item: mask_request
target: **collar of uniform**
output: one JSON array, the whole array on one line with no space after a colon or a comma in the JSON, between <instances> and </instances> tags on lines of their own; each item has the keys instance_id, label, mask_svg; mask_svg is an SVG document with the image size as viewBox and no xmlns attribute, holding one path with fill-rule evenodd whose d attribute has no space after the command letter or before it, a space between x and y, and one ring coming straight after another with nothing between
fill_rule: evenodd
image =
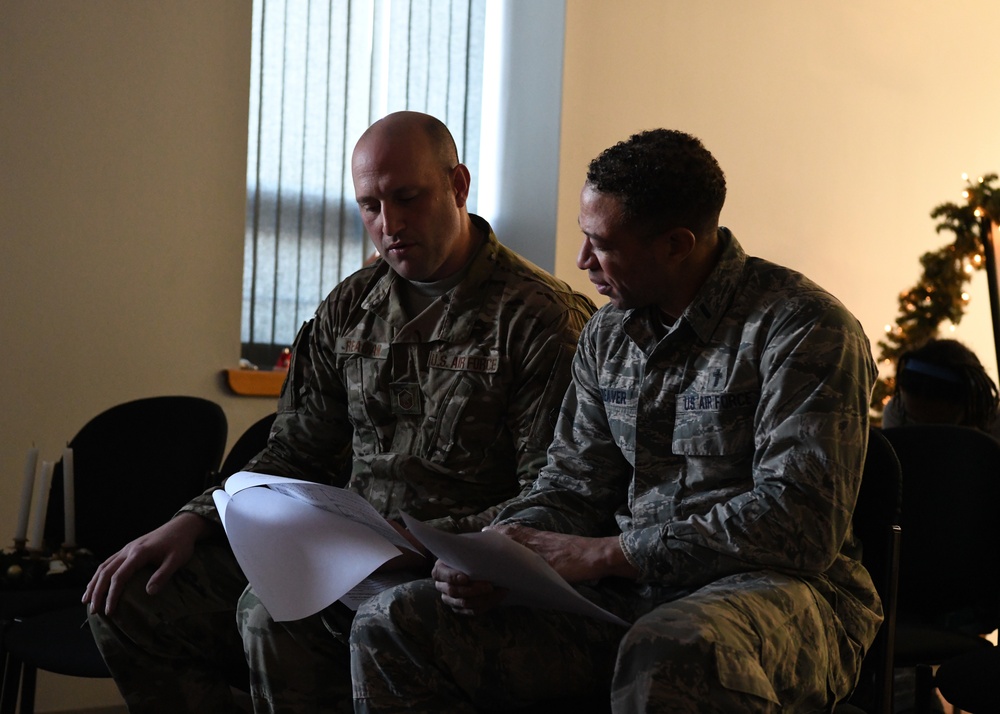
<instances>
[{"instance_id":1,"label":"collar of uniform","mask_svg":"<svg viewBox=\"0 0 1000 714\"><path fill-rule=\"evenodd\" d=\"M679 321L670 332L683 322L687 323L701 341L707 341L730 303L747 257L739 243L727 228L719 228L719 236L724 246L719 261L692 302L684 311ZM625 332L646 354L650 354L659 340L652 322L651 311L658 309L654 305L626 310L622 319Z\"/></svg>"},{"instance_id":2,"label":"collar of uniform","mask_svg":"<svg viewBox=\"0 0 1000 714\"><path fill-rule=\"evenodd\" d=\"M444 304L444 314L439 322L436 339L452 342L462 342L468 339L490 293L489 285L492 281L496 268L500 244L488 222L477 215L469 214L473 224L486 238L479 250L473 258L465 279L440 299Z\"/></svg>"},{"instance_id":3,"label":"collar of uniform","mask_svg":"<svg viewBox=\"0 0 1000 714\"><path fill-rule=\"evenodd\" d=\"M724 246L723 251L717 264L691 303L682 314L682 319L689 324L701 341L705 342L709 339L732 300L747 260L747 255L729 229L720 226L719 237Z\"/></svg>"},{"instance_id":4,"label":"collar of uniform","mask_svg":"<svg viewBox=\"0 0 1000 714\"><path fill-rule=\"evenodd\" d=\"M493 274L500 245L488 222L478 216L469 214L475 226L488 237L472 260L465 279L448 292L438 298L419 316L421 339L429 341L438 340L453 342L463 341L468 338L481 310L488 293L486 286ZM402 278L390 268L379 280L363 302L363 307L377 314L396 329L397 333L394 339L407 340L408 326L414 327L402 308L400 295ZM427 327L433 321L428 334Z\"/></svg>"},{"instance_id":5,"label":"collar of uniform","mask_svg":"<svg viewBox=\"0 0 1000 714\"><path fill-rule=\"evenodd\" d=\"M383 272L361 303L363 309L373 312L398 329L405 323L405 316L399 303L398 294L395 300L390 301L393 284L400 277L388 265L385 261L380 261L377 265L379 270Z\"/></svg>"}]
</instances>

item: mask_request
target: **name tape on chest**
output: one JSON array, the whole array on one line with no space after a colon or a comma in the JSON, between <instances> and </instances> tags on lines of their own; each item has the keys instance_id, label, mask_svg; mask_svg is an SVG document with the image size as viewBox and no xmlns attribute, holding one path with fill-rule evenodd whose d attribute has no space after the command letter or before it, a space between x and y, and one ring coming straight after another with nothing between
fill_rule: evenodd
<instances>
[{"instance_id":1,"label":"name tape on chest","mask_svg":"<svg viewBox=\"0 0 1000 714\"><path fill-rule=\"evenodd\" d=\"M730 393L722 392L720 393L686 393L679 395L678 400L680 411L688 412L715 411L751 407L755 407L759 398L757 392L736 392ZM631 388L623 388L601 387L602 401L609 410L626 410L635 408L638 401L638 390Z\"/></svg>"},{"instance_id":2,"label":"name tape on chest","mask_svg":"<svg viewBox=\"0 0 1000 714\"><path fill-rule=\"evenodd\" d=\"M601 392L604 403L611 406L627 406L634 405L638 396L637 390L633 389L614 388L602 387Z\"/></svg>"},{"instance_id":3,"label":"name tape on chest","mask_svg":"<svg viewBox=\"0 0 1000 714\"><path fill-rule=\"evenodd\" d=\"M757 392L736 392L734 393L710 393L706 394L686 393L680 396L680 402L681 410L690 412L697 411L714 411L756 406L758 399Z\"/></svg>"},{"instance_id":4,"label":"name tape on chest","mask_svg":"<svg viewBox=\"0 0 1000 714\"><path fill-rule=\"evenodd\" d=\"M378 359L386 359L389 351L389 344L366 341L366 340L342 337L337 339L336 344L336 352L342 354L355 354L366 357Z\"/></svg>"},{"instance_id":5,"label":"name tape on chest","mask_svg":"<svg viewBox=\"0 0 1000 714\"><path fill-rule=\"evenodd\" d=\"M488 355L470 354L455 354L438 351L428 354L428 367L447 370L486 373L496 373L499 368L500 358L498 353L492 352Z\"/></svg>"}]
</instances>

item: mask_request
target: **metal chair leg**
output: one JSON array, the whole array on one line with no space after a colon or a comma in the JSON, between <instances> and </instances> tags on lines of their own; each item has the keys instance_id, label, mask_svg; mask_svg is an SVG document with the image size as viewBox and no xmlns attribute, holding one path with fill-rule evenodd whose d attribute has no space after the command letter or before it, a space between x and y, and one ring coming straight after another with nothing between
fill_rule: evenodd
<instances>
[{"instance_id":1,"label":"metal chair leg","mask_svg":"<svg viewBox=\"0 0 1000 714\"><path fill-rule=\"evenodd\" d=\"M22 664L20 660L5 652L4 661L2 687L2 696L0 696L0 714L15 714L21 678Z\"/></svg>"},{"instance_id":2,"label":"metal chair leg","mask_svg":"<svg viewBox=\"0 0 1000 714\"><path fill-rule=\"evenodd\" d=\"M931 705L932 698L934 694L933 672L930 665L923 664L916 666L915 699L914 714L931 714L932 710Z\"/></svg>"},{"instance_id":3,"label":"metal chair leg","mask_svg":"<svg viewBox=\"0 0 1000 714\"><path fill-rule=\"evenodd\" d=\"M34 666L22 663L21 670L21 697L20 714L34 714L35 694L36 686L37 670Z\"/></svg>"}]
</instances>

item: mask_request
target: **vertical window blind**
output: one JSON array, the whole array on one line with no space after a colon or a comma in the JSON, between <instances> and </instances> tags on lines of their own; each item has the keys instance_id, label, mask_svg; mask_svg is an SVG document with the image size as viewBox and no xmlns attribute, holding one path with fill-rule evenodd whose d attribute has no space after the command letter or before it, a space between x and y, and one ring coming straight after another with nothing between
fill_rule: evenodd
<instances>
[{"instance_id":1,"label":"vertical window blind","mask_svg":"<svg viewBox=\"0 0 1000 714\"><path fill-rule=\"evenodd\" d=\"M430 113L445 122L454 135L462 160L477 177L482 93L485 0L254 0L248 147L247 202L241 338L243 358L269 367L283 348L290 345L300 325L311 317L317 306L339 281L361 267L370 249L354 199L349 160L357 138L372 122L390 112L405 109ZM475 195L471 195L470 208L475 211Z\"/></svg>"}]
</instances>

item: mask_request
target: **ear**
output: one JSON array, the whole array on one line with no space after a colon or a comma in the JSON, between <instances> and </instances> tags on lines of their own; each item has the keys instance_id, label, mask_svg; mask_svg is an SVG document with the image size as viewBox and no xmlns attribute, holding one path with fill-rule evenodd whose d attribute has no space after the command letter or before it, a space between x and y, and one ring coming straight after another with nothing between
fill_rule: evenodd
<instances>
[{"instance_id":1,"label":"ear","mask_svg":"<svg viewBox=\"0 0 1000 714\"><path fill-rule=\"evenodd\" d=\"M678 263L683 261L689 257L694 250L697 240L693 232L686 228L681 227L677 227L668 230L661 238L661 243L664 247L664 256L669 262Z\"/></svg>"},{"instance_id":2,"label":"ear","mask_svg":"<svg viewBox=\"0 0 1000 714\"><path fill-rule=\"evenodd\" d=\"M456 205L460 208L465 207L471 186L471 175L467 167L463 164L459 163L452 169L450 177L452 187L456 200Z\"/></svg>"}]
</instances>

